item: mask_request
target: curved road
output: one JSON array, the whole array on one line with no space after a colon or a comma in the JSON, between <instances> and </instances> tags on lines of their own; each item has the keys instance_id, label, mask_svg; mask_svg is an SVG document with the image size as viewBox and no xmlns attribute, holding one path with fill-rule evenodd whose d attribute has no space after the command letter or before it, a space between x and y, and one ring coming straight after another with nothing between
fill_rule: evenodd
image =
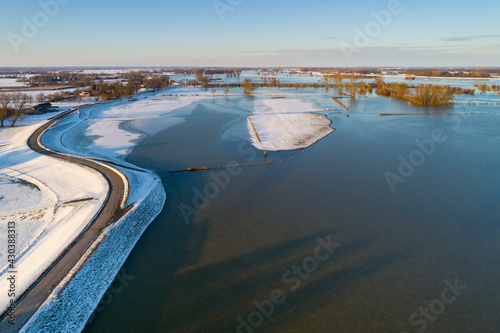
<instances>
[{"instance_id":1,"label":"curved road","mask_svg":"<svg viewBox=\"0 0 500 333\"><path fill-rule=\"evenodd\" d=\"M125 198L126 186L121 176L110 168L89 159L65 155L51 150L40 144L42 135L54 124L75 112L87 107L86 106L66 111L54 117L34 132L28 140L28 146L33 150L41 154L65 161L85 166L98 172L107 180L109 191L104 203L97 215L77 237L27 290L17 299L15 325L9 324L9 317L5 311L0 317L0 332L18 332L38 309L73 268L107 226L117 221L125 214L128 209L122 209L121 204Z\"/></svg>"}]
</instances>

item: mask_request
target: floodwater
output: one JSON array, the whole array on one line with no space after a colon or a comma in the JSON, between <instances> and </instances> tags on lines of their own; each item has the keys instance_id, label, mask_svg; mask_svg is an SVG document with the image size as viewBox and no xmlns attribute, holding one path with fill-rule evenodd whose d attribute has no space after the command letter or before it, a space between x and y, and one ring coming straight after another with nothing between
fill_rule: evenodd
<instances>
[{"instance_id":1,"label":"floodwater","mask_svg":"<svg viewBox=\"0 0 500 333\"><path fill-rule=\"evenodd\" d=\"M373 96L353 101L343 99L351 108L348 118L345 111L325 112L338 130L304 151L270 152L267 158L243 137L224 135L229 128L243 123L250 110L241 107L246 97L217 98L200 102L183 122L142 140L128 157L127 161L156 171L162 178L168 197L164 210L145 232L123 267L127 279L115 281L103 305L83 332L440 332L497 332L500 325L500 294L497 287L500 270L500 157L499 153L500 95L488 94L473 96L458 96L456 102L477 103L436 109L414 107L404 102ZM323 108L335 107L330 98L333 94L317 90L281 91L286 96L315 102ZM209 171L170 173L188 168L267 162L272 163ZM453 115L378 116L382 113L425 113L457 113ZM136 127L159 126L146 122L135 122ZM259 90L264 95L278 90Z\"/></svg>"}]
</instances>

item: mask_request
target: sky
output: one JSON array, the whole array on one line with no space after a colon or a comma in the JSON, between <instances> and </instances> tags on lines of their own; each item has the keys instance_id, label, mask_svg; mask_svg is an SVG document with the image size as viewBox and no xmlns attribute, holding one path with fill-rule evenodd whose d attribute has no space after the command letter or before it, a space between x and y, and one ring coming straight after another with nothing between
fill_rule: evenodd
<instances>
[{"instance_id":1,"label":"sky","mask_svg":"<svg viewBox=\"0 0 500 333\"><path fill-rule=\"evenodd\" d=\"M0 67L61 66L147 66L155 67L176 66L251 67L319 67L372 66L408 67L500 66L500 26L498 22L499 0L479 0L474 2L459 0L362 0L353 1L321 0L147 0L140 1L116 0L6 0L0 2Z\"/></svg>"}]
</instances>

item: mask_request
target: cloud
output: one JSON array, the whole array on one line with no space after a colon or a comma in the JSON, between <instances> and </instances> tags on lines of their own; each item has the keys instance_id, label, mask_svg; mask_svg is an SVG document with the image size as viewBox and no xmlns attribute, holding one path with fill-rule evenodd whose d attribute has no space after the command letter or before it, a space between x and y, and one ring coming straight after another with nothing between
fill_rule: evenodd
<instances>
[{"instance_id":1,"label":"cloud","mask_svg":"<svg viewBox=\"0 0 500 333\"><path fill-rule=\"evenodd\" d=\"M464 36L450 37L440 38L440 40L450 42L458 42L474 40L478 39L489 38L500 38L500 35L498 34L495 34L491 35L482 35Z\"/></svg>"}]
</instances>

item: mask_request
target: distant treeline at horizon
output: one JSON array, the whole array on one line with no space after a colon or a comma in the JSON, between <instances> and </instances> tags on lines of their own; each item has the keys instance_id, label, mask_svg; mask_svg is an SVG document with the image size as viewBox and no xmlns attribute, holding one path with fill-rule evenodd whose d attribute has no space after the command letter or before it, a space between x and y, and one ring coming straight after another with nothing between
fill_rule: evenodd
<instances>
[{"instance_id":1,"label":"distant treeline at horizon","mask_svg":"<svg viewBox=\"0 0 500 333\"><path fill-rule=\"evenodd\" d=\"M491 74L500 74L500 67L375 67L371 66L363 67L209 67L175 66L171 67L167 66L161 67L134 66L126 67L94 67L77 66L73 67L0 67L0 76L14 75L32 75L43 74L49 72L55 72L64 71L76 73L86 70L95 70L94 74L110 74L98 71L117 70L127 70L144 71L156 73L169 72L175 74L195 74L202 70L205 75L213 75L231 73L235 73L254 70L264 73L274 73L285 72L295 74L301 74L313 72L323 74L343 73L370 74L397 73L411 75L422 76L463 77L487 77Z\"/></svg>"}]
</instances>

